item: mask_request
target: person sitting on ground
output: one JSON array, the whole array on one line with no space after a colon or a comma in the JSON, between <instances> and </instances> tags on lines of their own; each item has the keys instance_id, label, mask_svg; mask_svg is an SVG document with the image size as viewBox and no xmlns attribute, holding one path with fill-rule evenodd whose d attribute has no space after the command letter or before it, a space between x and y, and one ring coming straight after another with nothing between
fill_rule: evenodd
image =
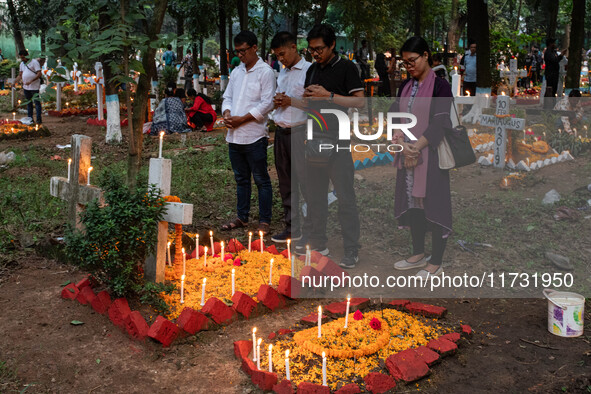
<instances>
[{"instance_id":1,"label":"person sitting on ground","mask_svg":"<svg viewBox=\"0 0 591 394\"><path fill-rule=\"evenodd\" d=\"M159 134L162 130L168 134L175 133L183 133L190 132L191 130L187 123L187 119L185 114L183 101L174 94L176 92L184 97L184 89L175 89L176 85L173 83L169 83L165 90L165 97L159 104L154 113L153 121L150 134L155 135Z\"/></svg>"},{"instance_id":2,"label":"person sitting on ground","mask_svg":"<svg viewBox=\"0 0 591 394\"><path fill-rule=\"evenodd\" d=\"M189 125L193 127L197 131L212 131L215 122L217 118L217 115L211 104L213 103L208 96L201 93L197 94L196 89L189 89L187 93L189 99L193 100L193 104L190 108L186 109Z\"/></svg>"}]
</instances>

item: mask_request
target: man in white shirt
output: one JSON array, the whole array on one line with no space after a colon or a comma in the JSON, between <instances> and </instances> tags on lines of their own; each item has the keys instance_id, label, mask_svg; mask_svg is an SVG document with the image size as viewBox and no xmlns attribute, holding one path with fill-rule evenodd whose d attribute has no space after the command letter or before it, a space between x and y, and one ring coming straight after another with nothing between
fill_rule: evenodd
<instances>
[{"instance_id":1,"label":"man in white shirt","mask_svg":"<svg viewBox=\"0 0 591 394\"><path fill-rule=\"evenodd\" d=\"M242 31L234 37L234 47L242 63L232 71L229 83L223 96L222 112L228 129L226 140L229 144L229 155L237 186L237 218L221 227L223 231L247 226L249 219L251 188L251 174L258 189L259 205L259 226L257 230L268 234L272 213L272 187L267 168L267 155L268 135L266 127L268 113L273 109L273 99L276 84L274 73L270 66L257 56L257 39L255 34L249 31Z\"/></svg>"},{"instance_id":2,"label":"man in white shirt","mask_svg":"<svg viewBox=\"0 0 591 394\"><path fill-rule=\"evenodd\" d=\"M25 98L28 101L27 106L28 117L33 118L33 101L35 104L35 109L37 117L37 124L42 124L41 111L41 102L39 98L39 92L41 81L41 67L38 61L35 58L28 62L28 53L26 50L22 50L18 53L21 60L19 68L19 74L15 81L15 83L22 81Z\"/></svg>"},{"instance_id":3,"label":"man in white shirt","mask_svg":"<svg viewBox=\"0 0 591 394\"><path fill-rule=\"evenodd\" d=\"M283 66L280 72L277 82L277 92L274 99L275 109L274 120L277 126L275 135L274 148L275 162L284 212L285 230L271 238L272 242L284 243L289 239L296 241L302 239L302 231L300 227L299 202L299 190L305 199L305 182L300 182L305 174L304 146L307 115L302 110L295 107L297 101L303 97L306 73L311 64L301 57L297 49L296 38L291 32L283 31L276 34L271 41L271 48ZM307 233L306 229L311 230L309 220L305 220L303 232ZM292 151L296 152L292 156ZM292 201L294 206L292 210Z\"/></svg>"}]
</instances>

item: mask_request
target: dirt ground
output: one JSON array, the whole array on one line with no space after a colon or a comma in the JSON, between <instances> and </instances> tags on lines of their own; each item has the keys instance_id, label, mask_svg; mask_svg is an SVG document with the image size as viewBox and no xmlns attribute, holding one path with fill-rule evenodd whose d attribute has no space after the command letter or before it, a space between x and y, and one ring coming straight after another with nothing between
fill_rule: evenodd
<instances>
[{"instance_id":1,"label":"dirt ground","mask_svg":"<svg viewBox=\"0 0 591 394\"><path fill-rule=\"evenodd\" d=\"M59 296L63 282L80 279L85 274L72 267L25 252L15 255L10 271L0 275L0 359L6 362L5 370L16 371L16 377L0 372L0 392L25 391L33 393L106 393L119 392L146 393L170 391L176 392L249 393L258 391L243 372L233 354L232 341L248 338L251 327L256 325L263 336L281 328L288 328L317 305L318 301L304 300L283 311L236 323L217 331L199 333L196 338L183 340L166 349L153 342L139 343L131 340L105 317L76 302L62 300ZM432 299L426 301L449 309L446 320L470 324L475 330L473 337L459 349L458 354L432 369L430 377L415 384L396 388L395 392L421 391L431 393L506 392L514 393L531 392L588 392L591 388L591 336L567 339L554 336L547 331L547 302L542 299ZM25 148L32 144L46 147L48 155L60 155L56 145L70 143L70 134L79 133L91 136L101 154L110 152L115 160L125 159L127 138L117 147L106 145L101 127L86 126L85 118L60 119L45 117L44 122L52 132L52 136L40 140L3 142L5 146ZM528 196L540 200L550 188L569 193L581 182L582 170L588 163L588 158L544 168L537 173L553 183L539 183L529 187ZM465 196L480 196L488 190L499 194L500 175L473 166L452 174L453 187ZM381 167L360 172L368 182L378 183L392 175L393 170ZM448 247L446 263L470 259L455 247ZM585 318L589 331L591 304L587 301ZM71 320L84 321L83 326L70 325Z\"/></svg>"}]
</instances>

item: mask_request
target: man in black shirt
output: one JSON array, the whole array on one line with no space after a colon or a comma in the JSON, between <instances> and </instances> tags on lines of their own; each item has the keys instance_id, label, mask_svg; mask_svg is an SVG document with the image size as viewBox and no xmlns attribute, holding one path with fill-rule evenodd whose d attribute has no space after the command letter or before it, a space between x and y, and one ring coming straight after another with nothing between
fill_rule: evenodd
<instances>
[{"instance_id":1,"label":"man in black shirt","mask_svg":"<svg viewBox=\"0 0 591 394\"><path fill-rule=\"evenodd\" d=\"M332 182L338 199L338 214L344 245L344 257L340 264L344 268L354 268L358 260L360 226L354 187L354 168L350 148L350 140L337 142L328 163L319 165L307 161L307 171L309 196L308 209L313 228L308 240L312 248L324 255L328 255L326 229L328 210L327 197L329 178ZM356 67L351 61L341 58L335 51L336 38L334 30L330 25L322 24L314 27L309 33L307 38L309 51L313 56L316 62L309 67L306 76L304 98L322 98L321 107L339 109L346 113L348 108L353 107L360 108L364 106L363 87ZM336 116L327 113L324 117L327 131L336 141L338 132L338 124ZM336 145L342 148L337 150Z\"/></svg>"},{"instance_id":2,"label":"man in black shirt","mask_svg":"<svg viewBox=\"0 0 591 394\"><path fill-rule=\"evenodd\" d=\"M545 71L545 77L547 82L547 86L552 88L552 96L556 96L558 86L559 72L559 64L565 55L566 54L566 50L559 55L558 55L556 47L556 39L550 38L546 40L547 47L544 56L544 61L546 66Z\"/></svg>"}]
</instances>

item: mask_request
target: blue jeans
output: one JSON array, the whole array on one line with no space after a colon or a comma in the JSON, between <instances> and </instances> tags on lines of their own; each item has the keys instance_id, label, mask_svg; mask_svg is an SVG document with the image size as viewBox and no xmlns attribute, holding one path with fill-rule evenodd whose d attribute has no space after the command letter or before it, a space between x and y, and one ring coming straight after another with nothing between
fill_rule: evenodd
<instances>
[{"instance_id":1,"label":"blue jeans","mask_svg":"<svg viewBox=\"0 0 591 394\"><path fill-rule=\"evenodd\" d=\"M267 168L267 151L268 139L264 137L253 143L244 145L239 144L229 143L229 156L237 186L237 215L240 220L247 223L249 219L251 189L251 174L258 189L259 205L259 222L271 223L272 213L272 186L269 174Z\"/></svg>"},{"instance_id":2,"label":"blue jeans","mask_svg":"<svg viewBox=\"0 0 591 394\"><path fill-rule=\"evenodd\" d=\"M31 100L35 94L39 94L39 90L31 90L23 89L24 91L25 98L28 102L27 107L28 118L29 116L33 120L33 101L35 104L35 108L37 116L37 120L36 123L42 123L41 114L42 108L40 99L38 98Z\"/></svg>"}]
</instances>

